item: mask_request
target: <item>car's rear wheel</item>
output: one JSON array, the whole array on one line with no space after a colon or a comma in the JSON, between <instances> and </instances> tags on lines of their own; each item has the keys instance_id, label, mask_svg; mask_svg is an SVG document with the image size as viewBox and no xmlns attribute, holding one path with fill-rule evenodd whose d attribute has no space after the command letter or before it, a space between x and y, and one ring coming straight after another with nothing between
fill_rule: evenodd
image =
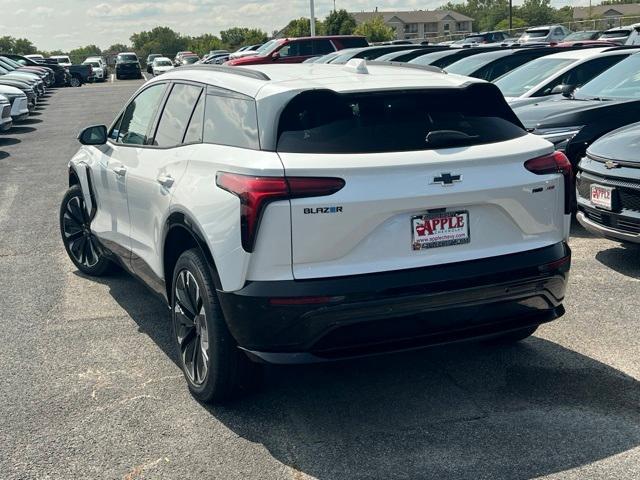
<instances>
[{"instance_id":1,"label":"car's rear wheel","mask_svg":"<svg viewBox=\"0 0 640 480\"><path fill-rule=\"evenodd\" d=\"M239 350L235 341L228 329L219 304L215 288L207 263L199 249L192 249L183 253L179 258L174 269L172 288L172 305L173 329L179 361L191 392L198 400L206 403L219 402L229 399L241 390L250 386L256 379L260 366L250 362L244 353Z\"/></svg>"},{"instance_id":2,"label":"car's rear wheel","mask_svg":"<svg viewBox=\"0 0 640 480\"><path fill-rule=\"evenodd\" d=\"M106 274L113 265L90 229L90 220L86 207L80 185L74 185L66 192L61 205L59 217L62 240L68 255L76 267L85 274L99 276Z\"/></svg>"},{"instance_id":3,"label":"car's rear wheel","mask_svg":"<svg viewBox=\"0 0 640 480\"><path fill-rule=\"evenodd\" d=\"M80 79L74 76L70 80L70 86L73 87L80 87L82 83Z\"/></svg>"}]
</instances>

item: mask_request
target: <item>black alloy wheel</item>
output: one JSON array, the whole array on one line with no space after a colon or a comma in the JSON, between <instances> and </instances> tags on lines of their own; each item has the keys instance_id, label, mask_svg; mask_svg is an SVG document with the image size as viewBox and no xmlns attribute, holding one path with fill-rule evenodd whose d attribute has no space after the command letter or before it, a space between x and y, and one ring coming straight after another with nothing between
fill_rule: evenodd
<instances>
[{"instance_id":1,"label":"black alloy wheel","mask_svg":"<svg viewBox=\"0 0 640 480\"><path fill-rule=\"evenodd\" d=\"M61 205L60 214L60 224L62 239L66 250L71 260L79 270L89 275L98 276L107 272L111 264L90 228L90 220L80 186L76 185L68 190Z\"/></svg>"},{"instance_id":2,"label":"black alloy wheel","mask_svg":"<svg viewBox=\"0 0 640 480\"><path fill-rule=\"evenodd\" d=\"M252 362L248 358L239 348L229 330L219 303L210 267L201 250L196 248L183 252L178 259L173 271L171 303L173 322L173 330L179 362L192 395L197 399L205 403L217 403L231 399L244 390L249 390L258 385L262 372L261 366Z\"/></svg>"},{"instance_id":3,"label":"black alloy wheel","mask_svg":"<svg viewBox=\"0 0 640 480\"><path fill-rule=\"evenodd\" d=\"M209 347L209 336L206 312L204 308L199 286L193 274L188 269L183 269L177 274L175 289L174 315L176 338L178 344L181 361L189 382L199 386L203 384L207 377L210 362Z\"/></svg>"}]
</instances>

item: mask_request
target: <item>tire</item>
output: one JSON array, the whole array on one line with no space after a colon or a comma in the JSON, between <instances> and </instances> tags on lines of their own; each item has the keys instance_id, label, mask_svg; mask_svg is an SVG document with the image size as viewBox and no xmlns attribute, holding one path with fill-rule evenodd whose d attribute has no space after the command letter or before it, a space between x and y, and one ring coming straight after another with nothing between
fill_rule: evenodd
<instances>
[{"instance_id":1,"label":"tire","mask_svg":"<svg viewBox=\"0 0 640 480\"><path fill-rule=\"evenodd\" d=\"M81 80L75 76L70 79L70 83L69 83L71 87L80 87L82 84Z\"/></svg>"},{"instance_id":2,"label":"tire","mask_svg":"<svg viewBox=\"0 0 640 480\"><path fill-rule=\"evenodd\" d=\"M121 77L117 72L115 76L116 78L116 80L120 80L121 78Z\"/></svg>"},{"instance_id":3,"label":"tire","mask_svg":"<svg viewBox=\"0 0 640 480\"><path fill-rule=\"evenodd\" d=\"M82 191L79 185L74 185L68 190L63 198L60 209L59 218L62 240L69 258L80 271L90 276L103 276L110 271L113 265L90 229L90 220L86 209Z\"/></svg>"},{"instance_id":4,"label":"tire","mask_svg":"<svg viewBox=\"0 0 640 480\"><path fill-rule=\"evenodd\" d=\"M490 339L486 342L495 345L507 345L515 343L524 340L534 334L538 328L538 324L534 326L528 327L521 329L510 331Z\"/></svg>"},{"instance_id":5,"label":"tire","mask_svg":"<svg viewBox=\"0 0 640 480\"><path fill-rule=\"evenodd\" d=\"M178 360L192 395L198 400L205 403L219 403L232 398L242 390L254 385L260 371L260 365L251 362L244 353L237 348L237 344L229 331L217 298L216 290L206 261L200 249L192 249L183 253L179 258L173 272L171 307L172 312L173 337L176 344Z\"/></svg>"}]
</instances>

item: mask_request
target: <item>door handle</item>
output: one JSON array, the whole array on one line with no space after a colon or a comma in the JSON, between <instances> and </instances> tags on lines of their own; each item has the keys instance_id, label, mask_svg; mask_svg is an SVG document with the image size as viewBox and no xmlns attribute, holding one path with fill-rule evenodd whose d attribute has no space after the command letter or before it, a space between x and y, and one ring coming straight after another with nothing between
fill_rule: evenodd
<instances>
[{"instance_id":1,"label":"door handle","mask_svg":"<svg viewBox=\"0 0 640 480\"><path fill-rule=\"evenodd\" d=\"M167 174L163 174L163 175L158 176L157 181L159 184L166 188L170 188L173 184L174 183L174 179L171 175Z\"/></svg>"},{"instance_id":2,"label":"door handle","mask_svg":"<svg viewBox=\"0 0 640 480\"><path fill-rule=\"evenodd\" d=\"M127 170L125 166L119 165L120 166L116 166L112 167L112 171L117 175L119 176L123 176L125 175Z\"/></svg>"}]
</instances>

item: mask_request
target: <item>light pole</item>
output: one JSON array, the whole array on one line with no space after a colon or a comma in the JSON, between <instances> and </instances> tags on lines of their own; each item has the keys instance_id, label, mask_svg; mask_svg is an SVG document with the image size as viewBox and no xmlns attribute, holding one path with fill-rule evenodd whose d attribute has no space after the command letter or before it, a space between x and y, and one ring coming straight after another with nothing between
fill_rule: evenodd
<instances>
[{"instance_id":1,"label":"light pole","mask_svg":"<svg viewBox=\"0 0 640 480\"><path fill-rule=\"evenodd\" d=\"M512 0L509 0L509 30L510 30L509 34L512 35L513 25L512 5Z\"/></svg>"},{"instance_id":2,"label":"light pole","mask_svg":"<svg viewBox=\"0 0 640 480\"><path fill-rule=\"evenodd\" d=\"M310 34L313 38L315 35L315 23L314 4L314 0L310 0Z\"/></svg>"}]
</instances>

